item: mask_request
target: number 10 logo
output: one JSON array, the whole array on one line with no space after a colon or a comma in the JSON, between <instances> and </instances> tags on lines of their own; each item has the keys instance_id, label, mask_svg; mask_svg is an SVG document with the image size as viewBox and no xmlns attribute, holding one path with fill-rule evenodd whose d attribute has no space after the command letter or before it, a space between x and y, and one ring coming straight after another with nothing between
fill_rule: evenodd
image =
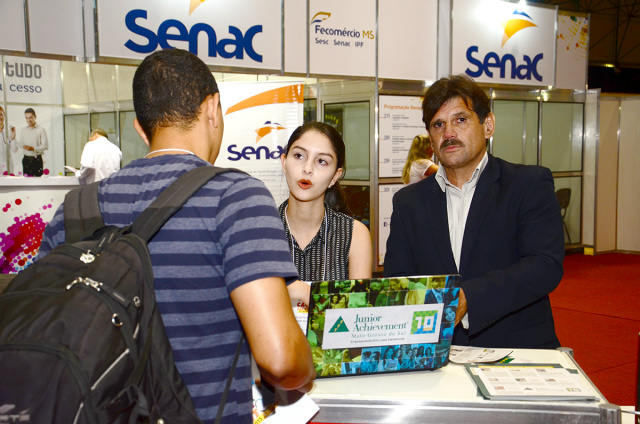
<instances>
[{"instance_id":1,"label":"number 10 logo","mask_svg":"<svg viewBox=\"0 0 640 424\"><path fill-rule=\"evenodd\" d=\"M431 310L433 311L418 311L414 312L412 326L411 334L430 334L435 332L437 319L438 311Z\"/></svg>"}]
</instances>

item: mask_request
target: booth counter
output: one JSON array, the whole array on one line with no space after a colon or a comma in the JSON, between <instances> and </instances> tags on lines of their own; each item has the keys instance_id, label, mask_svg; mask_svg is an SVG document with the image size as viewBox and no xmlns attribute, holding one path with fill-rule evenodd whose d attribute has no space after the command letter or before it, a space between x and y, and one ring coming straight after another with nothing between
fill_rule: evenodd
<instances>
[{"instance_id":1,"label":"booth counter","mask_svg":"<svg viewBox=\"0 0 640 424\"><path fill-rule=\"evenodd\" d=\"M67 192L81 184L78 178L58 176L37 178L33 177L23 177L5 176L0 178L0 203L2 210L0 217L0 246L1 250L0 272L7 274L19 272L32 263L39 247L42 234L46 225L52 218L58 206L62 203Z\"/></svg>"},{"instance_id":2,"label":"booth counter","mask_svg":"<svg viewBox=\"0 0 640 424\"><path fill-rule=\"evenodd\" d=\"M4 193L19 190L48 190L67 187L67 191L81 184L79 178L68 176L51 176L33 177L11 176L2 176L0 179L0 193Z\"/></svg>"},{"instance_id":3,"label":"booth counter","mask_svg":"<svg viewBox=\"0 0 640 424\"><path fill-rule=\"evenodd\" d=\"M317 379L312 390L309 394L321 409L311 422L320 423L400 424L409 423L572 423L621 424L620 406L609 404L572 357L572 349L561 348L555 350L515 349L511 356L522 362L537 363L557 363L566 368L577 370L583 383L594 390L601 399L597 401L504 401L486 400L479 393L477 387L463 366L451 363L441 369L433 371L417 371L404 373Z\"/></svg>"}]
</instances>

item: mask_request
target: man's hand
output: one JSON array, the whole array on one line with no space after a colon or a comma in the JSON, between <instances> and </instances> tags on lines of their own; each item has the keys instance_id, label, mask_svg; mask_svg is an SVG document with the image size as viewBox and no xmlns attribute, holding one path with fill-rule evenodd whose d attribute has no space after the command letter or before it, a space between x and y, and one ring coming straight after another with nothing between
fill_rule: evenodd
<instances>
[{"instance_id":1,"label":"man's hand","mask_svg":"<svg viewBox=\"0 0 640 424\"><path fill-rule=\"evenodd\" d=\"M456 313L455 321L455 325L457 325L461 320L467 312L467 307L466 298L462 288L459 291L458 307Z\"/></svg>"},{"instance_id":2,"label":"man's hand","mask_svg":"<svg viewBox=\"0 0 640 424\"><path fill-rule=\"evenodd\" d=\"M23 150L24 149L28 151L33 151L35 150L34 147L28 146L24 145L26 146L23 146Z\"/></svg>"}]
</instances>

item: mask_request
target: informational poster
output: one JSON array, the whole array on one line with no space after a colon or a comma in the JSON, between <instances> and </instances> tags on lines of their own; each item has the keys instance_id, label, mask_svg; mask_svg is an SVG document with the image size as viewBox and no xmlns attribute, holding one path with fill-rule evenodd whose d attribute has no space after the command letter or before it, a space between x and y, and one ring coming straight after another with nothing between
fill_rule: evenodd
<instances>
[{"instance_id":1,"label":"informational poster","mask_svg":"<svg viewBox=\"0 0 640 424\"><path fill-rule=\"evenodd\" d=\"M375 38L376 18L375 0L352 0L347 2L340 0L310 0L309 44L310 58L310 73L324 75L343 75L369 77L375 77Z\"/></svg>"},{"instance_id":2,"label":"informational poster","mask_svg":"<svg viewBox=\"0 0 640 424\"><path fill-rule=\"evenodd\" d=\"M4 88L7 103L14 103L58 105L62 104L62 81L60 75L60 62L55 60L51 60L4 56L3 66L5 78L4 83Z\"/></svg>"},{"instance_id":3,"label":"informational poster","mask_svg":"<svg viewBox=\"0 0 640 424\"><path fill-rule=\"evenodd\" d=\"M186 49L197 55L206 63L211 65L265 69L281 69L282 21L281 0L263 0L259 2L248 0L157 0L152 2L141 0L99 0L97 4L99 56L106 57L140 59L157 50L175 48Z\"/></svg>"},{"instance_id":4,"label":"informational poster","mask_svg":"<svg viewBox=\"0 0 640 424\"><path fill-rule=\"evenodd\" d=\"M390 225L392 210L392 205L393 195L406 185L402 184L380 184L379 189L378 221L379 225L378 230L378 265L384 265L384 259L386 252L386 245L390 232Z\"/></svg>"},{"instance_id":5,"label":"informational poster","mask_svg":"<svg viewBox=\"0 0 640 424\"><path fill-rule=\"evenodd\" d=\"M415 136L426 133L425 125L422 121L421 97L415 96L394 96L380 95L379 100L379 177L401 177L403 168L412 142Z\"/></svg>"},{"instance_id":6,"label":"informational poster","mask_svg":"<svg viewBox=\"0 0 640 424\"><path fill-rule=\"evenodd\" d=\"M7 169L2 170L9 175L23 176L23 160L26 150L34 144L38 144L36 151L41 151L43 163L43 176L64 175L64 136L62 102L62 81L60 77L60 61L5 56L3 62L4 80L3 89L7 104L5 109L4 132L6 139Z\"/></svg>"},{"instance_id":7,"label":"informational poster","mask_svg":"<svg viewBox=\"0 0 640 424\"><path fill-rule=\"evenodd\" d=\"M225 129L221 149L215 164L222 167L234 167L245 171L264 182L278 205L288 197L288 189L282 169L280 158L291 134L303 121L303 91L304 87L302 83L260 82L262 83L220 83L219 87L223 109Z\"/></svg>"},{"instance_id":8,"label":"informational poster","mask_svg":"<svg viewBox=\"0 0 640 424\"><path fill-rule=\"evenodd\" d=\"M454 0L452 14L452 74L465 73L478 82L542 86L553 86L555 81L555 66L557 7L544 7L534 6L528 3L516 3L494 0Z\"/></svg>"},{"instance_id":9,"label":"informational poster","mask_svg":"<svg viewBox=\"0 0 640 424\"><path fill-rule=\"evenodd\" d=\"M7 118L4 123L8 128L7 134L8 136L9 164L8 175L24 176L23 161L26 149L34 140L28 135L36 132L40 133L39 138L46 138L46 143L40 146L43 163L43 177L64 175L64 135L62 107L41 105L25 106L9 105L7 109Z\"/></svg>"},{"instance_id":10,"label":"informational poster","mask_svg":"<svg viewBox=\"0 0 640 424\"><path fill-rule=\"evenodd\" d=\"M62 81L60 77L60 61L6 56L2 62L4 77L3 91L7 102L4 121L5 153L8 157L3 173L19 176L23 175L23 159L25 155L25 148L34 147L35 139L34 133L38 133L38 149L40 149L43 162L43 176L64 175L64 136L62 102Z\"/></svg>"},{"instance_id":11,"label":"informational poster","mask_svg":"<svg viewBox=\"0 0 640 424\"><path fill-rule=\"evenodd\" d=\"M556 88L561 89L585 90L587 83L588 59L589 31L589 18L571 15L567 12L558 12L558 19L557 52L556 76Z\"/></svg>"}]
</instances>

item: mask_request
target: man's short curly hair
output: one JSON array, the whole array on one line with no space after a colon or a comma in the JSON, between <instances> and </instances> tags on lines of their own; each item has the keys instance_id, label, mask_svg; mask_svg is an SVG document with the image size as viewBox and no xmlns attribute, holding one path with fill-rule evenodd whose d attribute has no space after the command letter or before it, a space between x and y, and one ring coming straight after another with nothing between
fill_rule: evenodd
<instances>
[{"instance_id":1,"label":"man's short curly hair","mask_svg":"<svg viewBox=\"0 0 640 424\"><path fill-rule=\"evenodd\" d=\"M200 112L201 105L207 97L218 92L218 86L211 72L201 59L188 51L177 49L169 49L156 52L146 57L135 72L133 83L133 100L136 117L147 137L151 140L159 128L176 127L187 130L193 127Z\"/></svg>"}]
</instances>

